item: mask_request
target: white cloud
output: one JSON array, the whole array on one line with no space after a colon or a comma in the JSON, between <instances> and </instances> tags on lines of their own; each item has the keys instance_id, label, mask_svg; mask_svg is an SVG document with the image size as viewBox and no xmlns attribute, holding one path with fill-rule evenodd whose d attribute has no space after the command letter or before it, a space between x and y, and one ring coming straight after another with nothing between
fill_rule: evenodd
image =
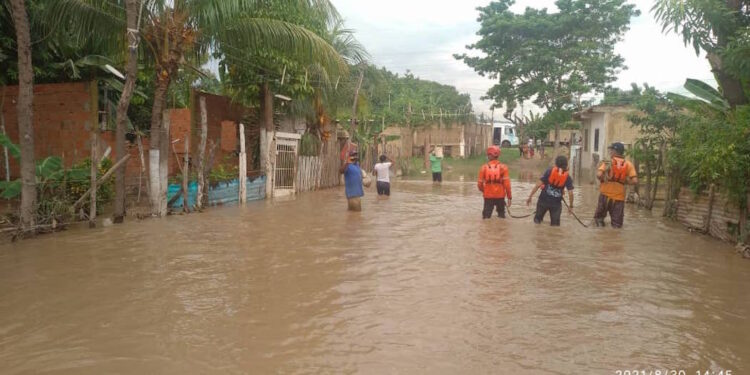
<instances>
[{"instance_id":1,"label":"white cloud","mask_svg":"<svg viewBox=\"0 0 750 375\"><path fill-rule=\"evenodd\" d=\"M355 29L357 37L365 46L371 54L375 63L402 74L407 70L422 78L456 86L459 91L470 93L475 111L489 113L489 103L478 100L493 84L490 80L479 76L474 71L452 57L453 53L465 52L464 46L477 40L476 32L479 28L476 7L487 5L488 0L441 1L419 0L383 0L375 2L367 2L359 0L331 0L347 22L347 27ZM678 90L686 78L711 79L710 69L704 58L696 56L692 49L684 46L679 36L662 34L661 29L649 12L653 2L648 0L637 0L633 2L643 14L631 22L631 29L625 36L625 40L617 46L617 50L624 58L629 69L620 73L616 85L625 88L633 82L641 84L646 82L662 90ZM527 7L546 7L554 9L554 0L519 0L512 9L518 13Z\"/></svg>"}]
</instances>

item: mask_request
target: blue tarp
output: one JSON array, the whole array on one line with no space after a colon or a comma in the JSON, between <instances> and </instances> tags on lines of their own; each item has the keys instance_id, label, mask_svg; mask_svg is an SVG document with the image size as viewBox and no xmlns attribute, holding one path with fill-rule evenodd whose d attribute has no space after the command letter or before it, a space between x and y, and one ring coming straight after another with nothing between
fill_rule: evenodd
<instances>
[{"instance_id":1,"label":"blue tarp","mask_svg":"<svg viewBox=\"0 0 750 375\"><path fill-rule=\"evenodd\" d=\"M209 187L208 196L208 206L238 203L239 199L239 181L236 179L226 182L222 182L215 186ZM261 200L265 198L265 176L261 176L253 179L248 178L246 183L247 201L257 200ZM194 206L197 194L197 182L190 182L188 185L188 206ZM181 184L170 184L168 190L167 196L168 200L180 191ZM182 196L171 206L177 208L182 207Z\"/></svg>"}]
</instances>

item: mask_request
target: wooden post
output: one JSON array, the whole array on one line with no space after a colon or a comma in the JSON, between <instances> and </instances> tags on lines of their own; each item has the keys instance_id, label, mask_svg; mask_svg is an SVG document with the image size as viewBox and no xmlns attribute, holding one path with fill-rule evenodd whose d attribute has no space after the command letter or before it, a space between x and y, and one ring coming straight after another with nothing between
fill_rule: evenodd
<instances>
[{"instance_id":1,"label":"wooden post","mask_svg":"<svg viewBox=\"0 0 750 375\"><path fill-rule=\"evenodd\" d=\"M205 96L201 95L200 98L200 106L201 126L200 141L198 149L197 164L198 168L197 175L198 182L196 204L196 209L201 210L204 198L203 197L205 189L205 183L206 181L204 172L205 170L205 153L207 138L207 113Z\"/></svg>"},{"instance_id":2,"label":"wooden post","mask_svg":"<svg viewBox=\"0 0 750 375\"><path fill-rule=\"evenodd\" d=\"M90 197L89 228L96 228L96 214L97 208L96 204L97 194L97 184L98 160L97 154L98 144L98 137L97 133L98 129L98 121L92 122L91 141L91 154L90 159L91 163L90 170L90 179L91 193Z\"/></svg>"},{"instance_id":3,"label":"wooden post","mask_svg":"<svg viewBox=\"0 0 750 375\"><path fill-rule=\"evenodd\" d=\"M247 170L247 163L245 148L245 139L244 124L240 123L239 125L240 139L239 169L239 201L241 205L244 205L246 201L246 192Z\"/></svg>"},{"instance_id":4,"label":"wooden post","mask_svg":"<svg viewBox=\"0 0 750 375\"><path fill-rule=\"evenodd\" d=\"M112 174L120 168L125 166L126 161L131 157L127 154L116 163L100 178L96 182L96 184L100 184L107 180ZM92 193L92 187L90 187L73 205L71 208L71 212L75 212L77 207Z\"/></svg>"},{"instance_id":5,"label":"wooden post","mask_svg":"<svg viewBox=\"0 0 750 375\"><path fill-rule=\"evenodd\" d=\"M182 187L183 193L183 212L187 213L189 212L188 203L188 188L189 170L190 172L189 163L189 146L190 134L186 134L184 141L184 152L183 171L182 169L183 175Z\"/></svg>"}]
</instances>

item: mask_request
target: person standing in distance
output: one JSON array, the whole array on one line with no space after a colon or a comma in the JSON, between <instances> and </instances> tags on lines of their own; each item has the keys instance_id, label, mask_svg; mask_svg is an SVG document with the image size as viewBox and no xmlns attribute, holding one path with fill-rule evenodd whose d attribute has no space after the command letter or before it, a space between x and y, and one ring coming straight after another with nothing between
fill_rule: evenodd
<instances>
[{"instance_id":1,"label":"person standing in distance","mask_svg":"<svg viewBox=\"0 0 750 375\"><path fill-rule=\"evenodd\" d=\"M432 174L432 179L433 183L437 183L438 184L442 183L442 162L443 158L436 156L436 152L433 148L430 155L430 162Z\"/></svg>"},{"instance_id":2,"label":"person standing in distance","mask_svg":"<svg viewBox=\"0 0 750 375\"><path fill-rule=\"evenodd\" d=\"M381 155L379 158L379 163L375 164L373 170L377 177L376 184L377 192L379 196L390 196L390 169L393 164L393 161L385 155Z\"/></svg>"}]
</instances>

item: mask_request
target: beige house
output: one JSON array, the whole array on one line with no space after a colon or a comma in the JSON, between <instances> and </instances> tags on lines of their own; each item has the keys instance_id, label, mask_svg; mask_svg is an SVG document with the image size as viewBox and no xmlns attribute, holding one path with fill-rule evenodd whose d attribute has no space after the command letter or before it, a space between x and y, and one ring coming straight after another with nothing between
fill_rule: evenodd
<instances>
[{"instance_id":1,"label":"beige house","mask_svg":"<svg viewBox=\"0 0 750 375\"><path fill-rule=\"evenodd\" d=\"M601 160L609 158L607 147L614 142L621 142L625 144L626 152L632 147L639 134L638 129L632 126L631 122L627 119L628 115L636 113L636 109L630 106L602 106L596 105L574 114L574 119L581 122L582 142L580 152L580 157L575 160L575 167L581 171L593 171L598 165Z\"/></svg>"}]
</instances>

